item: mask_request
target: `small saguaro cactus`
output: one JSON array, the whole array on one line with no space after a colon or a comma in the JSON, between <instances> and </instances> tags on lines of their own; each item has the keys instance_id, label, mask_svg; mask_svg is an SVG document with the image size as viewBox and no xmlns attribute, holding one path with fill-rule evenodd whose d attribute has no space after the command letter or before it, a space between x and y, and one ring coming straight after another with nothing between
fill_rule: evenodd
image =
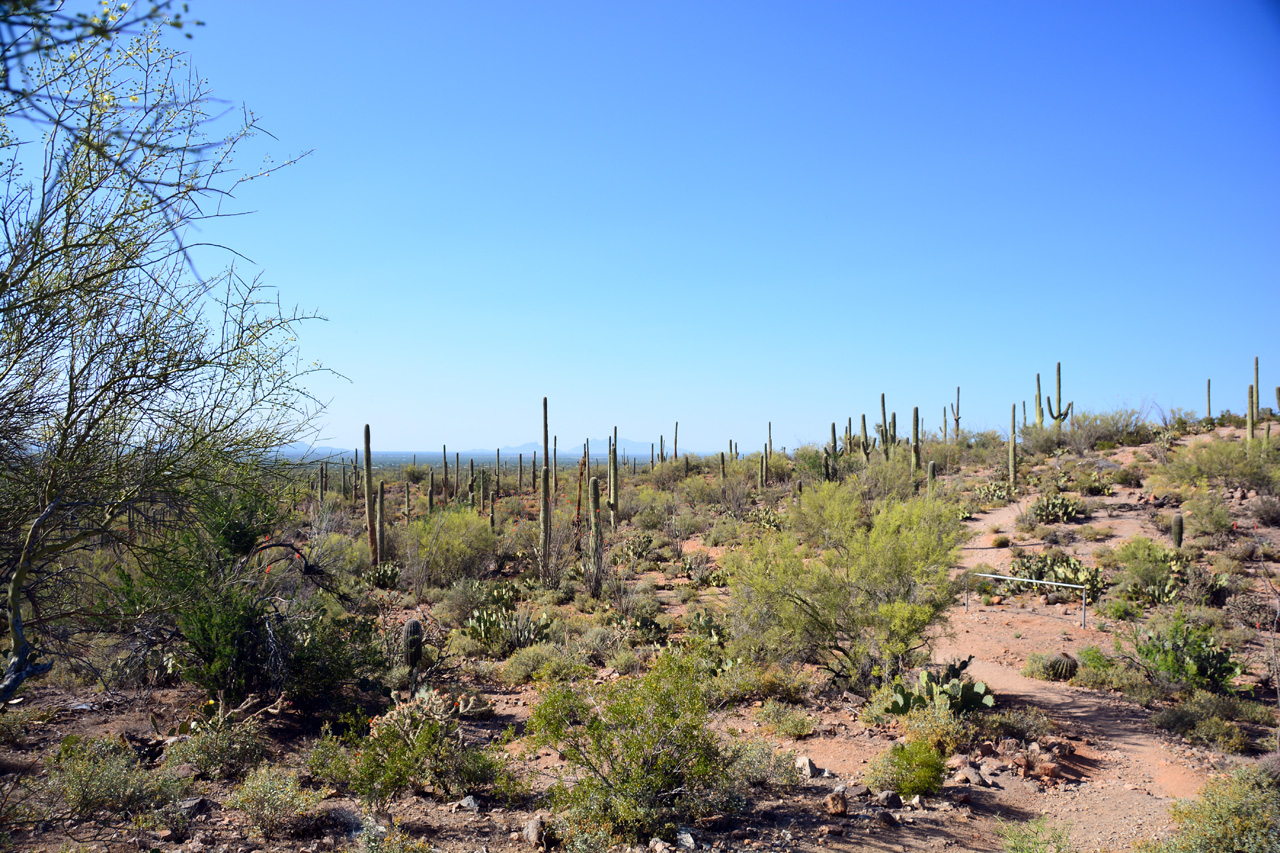
<instances>
[{"instance_id":1,"label":"small saguaro cactus","mask_svg":"<svg viewBox=\"0 0 1280 853\"><path fill-rule=\"evenodd\" d=\"M1178 512L1172 517L1171 526L1171 538L1175 549L1181 549L1183 540L1184 530L1184 521L1182 513Z\"/></svg>"},{"instance_id":2,"label":"small saguaro cactus","mask_svg":"<svg viewBox=\"0 0 1280 853\"><path fill-rule=\"evenodd\" d=\"M725 454L722 450L719 455L719 459L720 481L723 488L726 480L726 461Z\"/></svg>"},{"instance_id":3,"label":"small saguaro cactus","mask_svg":"<svg viewBox=\"0 0 1280 853\"><path fill-rule=\"evenodd\" d=\"M428 514L433 513L434 509L435 479L435 473L432 469L429 474L428 499Z\"/></svg>"},{"instance_id":4,"label":"small saguaro cactus","mask_svg":"<svg viewBox=\"0 0 1280 853\"><path fill-rule=\"evenodd\" d=\"M403 659L404 665L412 669L416 669L422 661L424 627L418 619L409 619L404 623L402 631Z\"/></svg>"},{"instance_id":5,"label":"small saguaro cactus","mask_svg":"<svg viewBox=\"0 0 1280 853\"><path fill-rule=\"evenodd\" d=\"M927 468L928 496L933 497L936 485L936 462L933 460L929 460Z\"/></svg>"},{"instance_id":6,"label":"small saguaro cactus","mask_svg":"<svg viewBox=\"0 0 1280 853\"><path fill-rule=\"evenodd\" d=\"M919 411L918 407L913 407L912 424L912 441L910 467L911 472L914 476L921 463L920 448Z\"/></svg>"},{"instance_id":7,"label":"small saguaro cactus","mask_svg":"<svg viewBox=\"0 0 1280 853\"><path fill-rule=\"evenodd\" d=\"M767 444L763 448L760 462L759 481L760 488L763 488L767 482L767 459L768 461Z\"/></svg>"},{"instance_id":8,"label":"small saguaro cactus","mask_svg":"<svg viewBox=\"0 0 1280 853\"><path fill-rule=\"evenodd\" d=\"M1211 379L1206 379L1206 402L1205 419L1211 421L1213 417L1211 403Z\"/></svg>"},{"instance_id":9,"label":"small saguaro cactus","mask_svg":"<svg viewBox=\"0 0 1280 853\"><path fill-rule=\"evenodd\" d=\"M383 551L384 537L384 509L385 481L380 480L378 486L377 495L375 551L377 558L372 562L375 566L379 565Z\"/></svg>"},{"instance_id":10,"label":"small saguaro cactus","mask_svg":"<svg viewBox=\"0 0 1280 853\"><path fill-rule=\"evenodd\" d=\"M1036 373L1036 380L1035 413L1035 424L1038 429L1044 428L1044 410L1042 405L1041 382L1039 373Z\"/></svg>"},{"instance_id":11,"label":"small saguaro cactus","mask_svg":"<svg viewBox=\"0 0 1280 853\"><path fill-rule=\"evenodd\" d=\"M890 458L890 443L889 422L886 407L885 394L881 393L881 405L882 415L879 430L879 439L883 456L886 461Z\"/></svg>"},{"instance_id":12,"label":"small saguaro cactus","mask_svg":"<svg viewBox=\"0 0 1280 853\"><path fill-rule=\"evenodd\" d=\"M600 517L600 491L598 478L592 477L589 482L590 500L590 532L589 551L583 566L583 584L588 595L598 599L602 591L604 576L604 543Z\"/></svg>"},{"instance_id":13,"label":"small saguaro cactus","mask_svg":"<svg viewBox=\"0 0 1280 853\"><path fill-rule=\"evenodd\" d=\"M1251 443L1254 438L1255 428L1255 408L1256 404L1255 385L1249 385L1247 395L1246 430L1246 443Z\"/></svg>"},{"instance_id":14,"label":"small saguaro cactus","mask_svg":"<svg viewBox=\"0 0 1280 853\"><path fill-rule=\"evenodd\" d=\"M829 448L832 459L838 458L839 454L839 446L837 442L837 436L836 425L833 421L830 428L831 436Z\"/></svg>"},{"instance_id":15,"label":"small saguaro cactus","mask_svg":"<svg viewBox=\"0 0 1280 853\"><path fill-rule=\"evenodd\" d=\"M869 465L871 453L875 448L877 439L873 438L869 440L868 436L865 413L861 417L861 436L858 447L864 458L864 463Z\"/></svg>"}]
</instances>

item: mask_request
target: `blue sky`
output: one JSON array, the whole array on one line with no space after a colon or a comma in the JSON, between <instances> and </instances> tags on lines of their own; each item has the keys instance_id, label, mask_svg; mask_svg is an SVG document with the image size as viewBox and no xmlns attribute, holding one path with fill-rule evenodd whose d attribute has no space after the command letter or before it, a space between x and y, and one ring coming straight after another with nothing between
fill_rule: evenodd
<instances>
[{"instance_id":1,"label":"blue sky","mask_svg":"<svg viewBox=\"0 0 1280 853\"><path fill-rule=\"evenodd\" d=\"M219 98L252 109L271 133L240 153L243 167L312 150L301 163L243 189L235 203L255 215L211 224L202 236L235 247L292 303L329 317L305 330L304 353L347 377L312 383L328 404L320 442L353 447L369 422L379 450L514 446L539 437L541 397L549 396L553 430L565 445L609 432L648 442L680 422L682 448L759 447L772 420L776 446L824 439L831 421L877 413L882 390L902 423L918 405L932 430L961 385L963 427L1006 429L1009 404L1032 399L1037 371L1050 386L1055 362L1063 362L1064 396L1091 411L1155 404L1203 411L1205 379L1214 379L1214 406L1242 410L1256 354L1267 405L1280 381L1280 5L1262 2L612 3L382 3L366 12L338 3L285 4L222 0L192 5L206 25L182 43Z\"/></svg>"}]
</instances>

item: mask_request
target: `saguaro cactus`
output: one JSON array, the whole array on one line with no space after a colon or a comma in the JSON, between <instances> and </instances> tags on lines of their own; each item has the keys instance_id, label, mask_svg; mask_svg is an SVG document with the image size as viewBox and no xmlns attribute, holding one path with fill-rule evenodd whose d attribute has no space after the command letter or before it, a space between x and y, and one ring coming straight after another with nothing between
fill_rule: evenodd
<instances>
[{"instance_id":1,"label":"saguaro cactus","mask_svg":"<svg viewBox=\"0 0 1280 853\"><path fill-rule=\"evenodd\" d=\"M617 448L617 429L615 425L610 445L608 463L608 506L610 514L611 529L616 531L617 523L619 484L619 474Z\"/></svg>"},{"instance_id":2,"label":"saguaro cactus","mask_svg":"<svg viewBox=\"0 0 1280 853\"><path fill-rule=\"evenodd\" d=\"M1180 512L1173 515L1171 526L1171 537L1175 549L1181 549L1184 532L1184 519Z\"/></svg>"},{"instance_id":3,"label":"saguaro cactus","mask_svg":"<svg viewBox=\"0 0 1280 853\"><path fill-rule=\"evenodd\" d=\"M384 504L385 482L380 480L377 493L376 522L376 550L377 558L373 563L375 566L380 564L380 559L383 552L384 536Z\"/></svg>"},{"instance_id":4,"label":"saguaro cactus","mask_svg":"<svg viewBox=\"0 0 1280 853\"><path fill-rule=\"evenodd\" d=\"M549 453L549 437L547 399L544 395L543 404L543 465L540 485L539 516L539 565L541 577L545 580L551 577L551 569L550 535L551 529L550 490L550 472L547 462L550 458Z\"/></svg>"},{"instance_id":5,"label":"saguaro cactus","mask_svg":"<svg viewBox=\"0 0 1280 853\"><path fill-rule=\"evenodd\" d=\"M766 443L763 448L760 462L759 481L760 488L764 488L767 482L768 470L768 448Z\"/></svg>"},{"instance_id":6,"label":"saguaro cactus","mask_svg":"<svg viewBox=\"0 0 1280 853\"><path fill-rule=\"evenodd\" d=\"M367 423L364 428L365 482L365 494L367 537L371 554L371 564L376 567L379 563L378 535L375 514L375 498L373 486L371 459L371 441L370 428Z\"/></svg>"},{"instance_id":7,"label":"saguaro cactus","mask_svg":"<svg viewBox=\"0 0 1280 853\"><path fill-rule=\"evenodd\" d=\"M590 481L590 530L589 551L584 564L583 580L585 590L592 598L599 598L603 586L604 574L604 544L600 518L600 491L598 478L592 477Z\"/></svg>"},{"instance_id":8,"label":"saguaro cactus","mask_svg":"<svg viewBox=\"0 0 1280 853\"><path fill-rule=\"evenodd\" d=\"M859 449L864 458L864 463L869 465L869 461L871 453L875 448L877 439L868 439L867 427L865 413L861 417L861 436L859 444Z\"/></svg>"},{"instance_id":9,"label":"saguaro cactus","mask_svg":"<svg viewBox=\"0 0 1280 853\"><path fill-rule=\"evenodd\" d=\"M918 407L913 407L912 424L912 441L910 467L913 476L916 472L921 464L920 447L919 414Z\"/></svg>"},{"instance_id":10,"label":"saguaro cactus","mask_svg":"<svg viewBox=\"0 0 1280 853\"><path fill-rule=\"evenodd\" d=\"M1064 411L1061 401L1061 364L1057 361L1056 371L1055 396L1056 398L1057 410L1055 414L1054 403L1048 401L1048 410L1050 418L1054 421L1055 426L1055 430L1060 430L1062 424L1070 416L1073 406L1073 402L1069 402Z\"/></svg>"},{"instance_id":11,"label":"saguaro cactus","mask_svg":"<svg viewBox=\"0 0 1280 853\"><path fill-rule=\"evenodd\" d=\"M428 499L428 515L432 514L434 510L435 480L435 473L433 469L429 474Z\"/></svg>"},{"instance_id":12,"label":"saguaro cactus","mask_svg":"<svg viewBox=\"0 0 1280 853\"><path fill-rule=\"evenodd\" d=\"M679 458L678 449L678 420L674 425L673 439L672 456L675 460Z\"/></svg>"},{"instance_id":13,"label":"saguaro cactus","mask_svg":"<svg viewBox=\"0 0 1280 853\"><path fill-rule=\"evenodd\" d=\"M1206 407L1205 418L1209 420L1213 419L1211 404L1211 379L1206 379Z\"/></svg>"},{"instance_id":14,"label":"saguaro cactus","mask_svg":"<svg viewBox=\"0 0 1280 853\"><path fill-rule=\"evenodd\" d=\"M879 429L879 438L884 459L888 461L890 457L890 445L889 422L886 407L885 394L881 393L881 404L882 416Z\"/></svg>"},{"instance_id":15,"label":"saguaro cactus","mask_svg":"<svg viewBox=\"0 0 1280 853\"><path fill-rule=\"evenodd\" d=\"M1036 373L1036 378L1035 417L1035 424L1038 429L1043 429L1044 425L1044 410L1042 404L1042 400L1040 374Z\"/></svg>"},{"instance_id":16,"label":"saguaro cactus","mask_svg":"<svg viewBox=\"0 0 1280 853\"><path fill-rule=\"evenodd\" d=\"M928 496L932 498L934 495L936 483L936 462L933 460L929 460L927 467Z\"/></svg>"},{"instance_id":17,"label":"saguaro cactus","mask_svg":"<svg viewBox=\"0 0 1280 853\"><path fill-rule=\"evenodd\" d=\"M954 421L954 429L953 433L956 441L958 442L960 433L960 387L957 385L956 394L956 400L955 404L951 406L951 410ZM944 411L944 424L945 422L945 409Z\"/></svg>"},{"instance_id":18,"label":"saguaro cactus","mask_svg":"<svg viewBox=\"0 0 1280 853\"><path fill-rule=\"evenodd\" d=\"M1254 437L1255 413L1255 386L1251 384L1248 388L1247 399L1246 424L1246 444L1251 443Z\"/></svg>"},{"instance_id":19,"label":"saguaro cactus","mask_svg":"<svg viewBox=\"0 0 1280 853\"><path fill-rule=\"evenodd\" d=\"M1008 454L1008 480L1011 491L1016 488L1016 421L1017 407L1014 403L1011 407L1011 417L1009 441Z\"/></svg>"}]
</instances>

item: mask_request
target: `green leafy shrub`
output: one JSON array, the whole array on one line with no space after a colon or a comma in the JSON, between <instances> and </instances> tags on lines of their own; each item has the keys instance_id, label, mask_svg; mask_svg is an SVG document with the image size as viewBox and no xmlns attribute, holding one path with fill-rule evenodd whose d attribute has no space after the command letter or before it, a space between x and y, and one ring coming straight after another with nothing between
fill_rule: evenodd
<instances>
[{"instance_id":1,"label":"green leafy shrub","mask_svg":"<svg viewBox=\"0 0 1280 853\"><path fill-rule=\"evenodd\" d=\"M166 772L152 773L140 765L133 750L120 741L106 738L81 738L69 735L47 763L48 775L45 788L59 805L52 810L55 815L74 820L133 817L157 810L175 801L182 794L183 782Z\"/></svg>"},{"instance_id":2,"label":"green leafy shrub","mask_svg":"<svg viewBox=\"0 0 1280 853\"><path fill-rule=\"evenodd\" d=\"M421 567L422 583L435 586L449 586L464 576L476 574L495 553L498 543L496 532L489 527L488 520L465 508L446 507L426 519L410 522L407 535L415 539Z\"/></svg>"},{"instance_id":3,"label":"green leafy shrub","mask_svg":"<svg viewBox=\"0 0 1280 853\"><path fill-rule=\"evenodd\" d=\"M1087 515L1087 508L1083 501L1060 494L1042 495L1031 505L1029 511L1034 519L1041 524L1053 524L1071 522Z\"/></svg>"},{"instance_id":4,"label":"green leafy shrub","mask_svg":"<svg viewBox=\"0 0 1280 853\"><path fill-rule=\"evenodd\" d=\"M734 579L733 636L749 636L787 656L809 658L846 682L863 685L887 679L917 663L924 633L940 620L953 599L948 567L955 563L959 545L967 535L955 504L939 499L916 498L882 505L869 514L857 492L835 483L822 483L805 494L804 506L823 505L823 512L810 508L810 535L828 543L818 559L806 560L797 553L796 539L786 534L766 534L751 550L728 552L721 561Z\"/></svg>"},{"instance_id":5,"label":"green leafy shrub","mask_svg":"<svg viewBox=\"0 0 1280 853\"><path fill-rule=\"evenodd\" d=\"M866 785L877 791L891 790L906 798L918 795L932 794L940 790L946 771L944 757L925 739L892 744L890 748L872 760L868 765L864 781Z\"/></svg>"},{"instance_id":6,"label":"green leafy shrub","mask_svg":"<svg viewBox=\"0 0 1280 853\"><path fill-rule=\"evenodd\" d=\"M1244 765L1227 775L1213 778L1207 782L1196 800L1176 803L1171 807L1171 815L1177 827L1173 835L1163 840L1141 843L1137 849L1142 853L1221 853L1225 851L1263 852L1275 850L1280 829L1280 789L1274 779L1258 767Z\"/></svg>"},{"instance_id":7,"label":"green leafy shrub","mask_svg":"<svg viewBox=\"0 0 1280 853\"><path fill-rule=\"evenodd\" d=\"M1219 647L1208 626L1190 624L1180 606L1170 618L1134 630L1129 639L1139 664L1148 670L1149 676L1160 676L1174 683L1222 691L1229 688L1233 680L1241 671L1230 650Z\"/></svg>"},{"instance_id":8,"label":"green leafy shrub","mask_svg":"<svg viewBox=\"0 0 1280 853\"><path fill-rule=\"evenodd\" d=\"M1005 738L1012 738L1025 742L1035 740L1052 734L1055 729L1053 722L1043 710L1032 706L1025 706L975 715L970 720L975 740L989 740L996 742Z\"/></svg>"},{"instance_id":9,"label":"green leafy shrub","mask_svg":"<svg viewBox=\"0 0 1280 853\"><path fill-rule=\"evenodd\" d=\"M563 755L570 770L550 789L552 800L563 813L569 842L589 846L614 837L634 842L656 836L674 839L677 826L714 813L728 814L737 811L741 802L732 771L736 754L722 746L708 727L709 712L701 685L702 671L692 657L669 651L658 658L653 669L639 678L586 687L561 685L550 686L528 721L535 745L553 747Z\"/></svg>"},{"instance_id":10,"label":"green leafy shrub","mask_svg":"<svg viewBox=\"0 0 1280 853\"><path fill-rule=\"evenodd\" d=\"M319 791L306 791L301 788L296 773L275 767L263 766L252 772L225 802L228 807L244 812L254 830L266 838L275 838L290 827L294 821L312 811L324 797Z\"/></svg>"},{"instance_id":11,"label":"green leafy shrub","mask_svg":"<svg viewBox=\"0 0 1280 853\"><path fill-rule=\"evenodd\" d=\"M1243 442L1215 438L1211 441L1199 442L1180 449L1167 461L1163 472L1173 483L1184 486L1193 486L1203 483L1219 488L1255 490L1262 494L1275 494L1279 472L1273 462L1270 466L1261 454L1251 454Z\"/></svg>"},{"instance_id":12,"label":"green leafy shrub","mask_svg":"<svg viewBox=\"0 0 1280 853\"><path fill-rule=\"evenodd\" d=\"M1128 600L1151 605L1171 604L1176 598L1184 583L1184 567L1175 551L1167 549L1145 537L1135 536L1122 544L1115 552L1116 562L1125 568L1125 574L1118 584L1119 593Z\"/></svg>"},{"instance_id":13,"label":"green leafy shrub","mask_svg":"<svg viewBox=\"0 0 1280 853\"><path fill-rule=\"evenodd\" d=\"M1233 521L1229 510L1220 495L1208 489L1200 488L1195 495L1182 505L1186 515L1186 535L1191 538L1209 537L1221 535L1232 529Z\"/></svg>"},{"instance_id":14,"label":"green leafy shrub","mask_svg":"<svg viewBox=\"0 0 1280 853\"><path fill-rule=\"evenodd\" d=\"M961 717L945 707L936 704L914 709L908 713L904 720L906 741L924 741L943 756L948 756L958 751L970 738L970 732Z\"/></svg>"},{"instance_id":15,"label":"green leafy shrub","mask_svg":"<svg viewBox=\"0 0 1280 853\"><path fill-rule=\"evenodd\" d=\"M783 736L798 739L811 734L814 728L814 720L795 706L768 699L756 714L756 718L767 731Z\"/></svg>"},{"instance_id":16,"label":"green leafy shrub","mask_svg":"<svg viewBox=\"0 0 1280 853\"><path fill-rule=\"evenodd\" d=\"M165 752L165 765L192 764L201 773L212 778L236 778L254 766L266 756L266 744L260 727L257 722L251 720L240 724L216 726L202 726L185 740L176 741Z\"/></svg>"}]
</instances>

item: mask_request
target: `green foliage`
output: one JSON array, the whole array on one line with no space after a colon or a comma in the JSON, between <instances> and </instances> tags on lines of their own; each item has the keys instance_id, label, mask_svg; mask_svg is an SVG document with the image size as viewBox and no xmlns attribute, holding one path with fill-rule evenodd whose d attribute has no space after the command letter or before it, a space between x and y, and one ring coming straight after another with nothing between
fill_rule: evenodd
<instances>
[{"instance_id":1,"label":"green foliage","mask_svg":"<svg viewBox=\"0 0 1280 853\"><path fill-rule=\"evenodd\" d=\"M1183 565L1176 552L1165 548L1145 537L1136 536L1122 544L1115 552L1115 560L1125 568L1125 575L1118 584L1120 594L1129 600L1151 605L1171 604L1176 598L1183 585Z\"/></svg>"},{"instance_id":2,"label":"green foliage","mask_svg":"<svg viewBox=\"0 0 1280 853\"><path fill-rule=\"evenodd\" d=\"M58 804L53 810L54 815L73 820L134 817L162 808L176 800L182 794L183 782L166 773L152 773L140 765L133 750L121 741L107 738L81 739L77 736L68 736L54 755L48 759L46 789Z\"/></svg>"},{"instance_id":3,"label":"green foliage","mask_svg":"<svg viewBox=\"0 0 1280 853\"><path fill-rule=\"evenodd\" d=\"M387 560L369 569L360 577L364 582L376 588L386 590L393 590L398 587L401 575L401 568L396 562Z\"/></svg>"},{"instance_id":4,"label":"green foliage","mask_svg":"<svg viewBox=\"0 0 1280 853\"><path fill-rule=\"evenodd\" d=\"M1055 728L1053 722L1043 710L1032 706L1027 706L974 715L971 719L975 740L989 740L996 742L1005 738L1013 738L1023 742L1033 741L1051 734Z\"/></svg>"},{"instance_id":5,"label":"green foliage","mask_svg":"<svg viewBox=\"0 0 1280 853\"><path fill-rule=\"evenodd\" d=\"M1230 650L1219 647L1208 626L1190 624L1180 606L1170 618L1133 630L1128 639L1139 664L1148 670L1149 675L1158 675L1175 683L1221 691L1230 688L1233 680L1241 671Z\"/></svg>"},{"instance_id":6,"label":"green foliage","mask_svg":"<svg viewBox=\"0 0 1280 853\"><path fill-rule=\"evenodd\" d=\"M931 704L911 710L903 719L906 741L924 741L943 756L948 756L958 751L970 738L970 731L960 716L942 704Z\"/></svg>"},{"instance_id":7,"label":"green foliage","mask_svg":"<svg viewBox=\"0 0 1280 853\"><path fill-rule=\"evenodd\" d=\"M999 822L997 830L1006 853L1072 853L1073 849L1067 829L1061 826L1051 826L1046 817L1042 816L1032 821L1024 823Z\"/></svg>"},{"instance_id":8,"label":"green foliage","mask_svg":"<svg viewBox=\"0 0 1280 853\"><path fill-rule=\"evenodd\" d=\"M536 619L528 611L516 611L491 606L475 610L462 628L467 636L482 643L489 652L496 657L506 657L514 651L543 642L546 638L551 621L545 613Z\"/></svg>"},{"instance_id":9,"label":"green foliage","mask_svg":"<svg viewBox=\"0 0 1280 853\"><path fill-rule=\"evenodd\" d=\"M279 671L272 666L280 657L272 652L282 646L268 629L269 604L256 590L238 585L228 585L208 591L208 596L196 597L175 614L178 627L186 641L195 660L184 674L186 678L204 688L210 696L223 695L231 704L237 704L251 693L267 692L279 677Z\"/></svg>"},{"instance_id":10,"label":"green foliage","mask_svg":"<svg viewBox=\"0 0 1280 853\"><path fill-rule=\"evenodd\" d=\"M941 676L930 670L921 671L918 680L918 690L912 691L896 679L889 711L896 714L908 714L911 710L933 705L945 708L951 713L963 714L993 707L995 702L994 695L983 682L974 682L963 678L963 673L972 659L972 655L967 659L947 664Z\"/></svg>"},{"instance_id":11,"label":"green foliage","mask_svg":"<svg viewBox=\"0 0 1280 853\"><path fill-rule=\"evenodd\" d=\"M983 506L1002 506L1013 500L1015 496L1015 490L1006 479L983 482L974 488L974 496Z\"/></svg>"},{"instance_id":12,"label":"green foliage","mask_svg":"<svg viewBox=\"0 0 1280 853\"><path fill-rule=\"evenodd\" d=\"M1243 442L1216 438L1214 440L1192 444L1180 449L1168 460L1163 469L1164 474L1174 485L1193 486L1203 483L1219 488L1255 490L1263 494L1274 494L1280 485L1280 468L1273 457L1251 451Z\"/></svg>"},{"instance_id":13,"label":"green foliage","mask_svg":"<svg viewBox=\"0 0 1280 853\"><path fill-rule=\"evenodd\" d=\"M814 721L802 710L794 706L780 702L774 699L768 699L755 715L757 720L767 731L783 736L798 739L808 736L814 730Z\"/></svg>"},{"instance_id":14,"label":"green foliage","mask_svg":"<svg viewBox=\"0 0 1280 853\"><path fill-rule=\"evenodd\" d=\"M1266 706L1231 696L1218 695L1197 689L1177 704L1160 710L1150 718L1153 725L1185 737L1194 742L1210 746L1224 752L1238 753L1245 751L1249 743L1242 729L1233 722L1241 720L1268 726L1275 725L1274 715Z\"/></svg>"},{"instance_id":15,"label":"green foliage","mask_svg":"<svg viewBox=\"0 0 1280 853\"><path fill-rule=\"evenodd\" d=\"M435 586L448 586L468 575L475 575L494 554L498 545L497 533L488 525L488 520L463 507L448 506L428 518L411 522L405 535L415 540L424 584Z\"/></svg>"},{"instance_id":16,"label":"green foliage","mask_svg":"<svg viewBox=\"0 0 1280 853\"><path fill-rule=\"evenodd\" d=\"M226 801L226 806L244 812L252 828L267 839L278 837L299 818L312 811L324 797L321 791L305 791L301 788L296 773L269 766L263 766L251 773Z\"/></svg>"},{"instance_id":17,"label":"green foliage","mask_svg":"<svg viewBox=\"0 0 1280 853\"><path fill-rule=\"evenodd\" d=\"M1051 524L1072 522L1087 515L1087 508L1083 501L1060 494L1046 494L1039 497L1033 503L1029 511L1034 519L1041 524Z\"/></svg>"},{"instance_id":18,"label":"green foliage","mask_svg":"<svg viewBox=\"0 0 1280 853\"><path fill-rule=\"evenodd\" d=\"M191 764L207 777L224 779L238 777L266 757L266 745L261 728L256 721L247 721L240 724L216 726L201 725L185 740L176 741L165 751L165 765Z\"/></svg>"},{"instance_id":19,"label":"green foliage","mask_svg":"<svg viewBox=\"0 0 1280 853\"><path fill-rule=\"evenodd\" d=\"M1195 495L1182 505L1187 514L1186 523L1186 533L1193 538L1213 536L1223 534L1232 529L1233 521L1229 510L1219 494L1202 487Z\"/></svg>"},{"instance_id":20,"label":"green foliage","mask_svg":"<svg viewBox=\"0 0 1280 853\"><path fill-rule=\"evenodd\" d=\"M1213 778L1204 786L1197 800L1172 805L1171 814L1177 828L1173 835L1163 840L1143 843L1137 849L1143 853L1273 853L1280 837L1280 788L1272 777L1257 767L1244 766L1227 775Z\"/></svg>"},{"instance_id":21,"label":"green foliage","mask_svg":"<svg viewBox=\"0 0 1280 853\"><path fill-rule=\"evenodd\" d=\"M921 739L904 743L895 743L868 764L864 782L874 790L881 791L893 790L905 799L917 795L933 794L940 790L946 771L944 757L926 740Z\"/></svg>"},{"instance_id":22,"label":"green foliage","mask_svg":"<svg viewBox=\"0 0 1280 853\"><path fill-rule=\"evenodd\" d=\"M489 764L476 755L477 749L464 747L458 723L459 702L434 690L422 690L411 699L396 704L384 714L369 721L368 734L361 738L351 731L341 740L326 732L311 754L309 764L313 771L331 783L345 786L355 793L365 805L377 811L383 810L388 801L409 789L441 799L461 793L471 786L488 781Z\"/></svg>"},{"instance_id":23,"label":"green foliage","mask_svg":"<svg viewBox=\"0 0 1280 853\"><path fill-rule=\"evenodd\" d=\"M1069 681L1075 676L1078 670L1078 663L1076 659L1064 653L1052 655L1041 653L1030 653L1027 662L1022 671L1022 675L1048 681Z\"/></svg>"},{"instance_id":24,"label":"green foliage","mask_svg":"<svg viewBox=\"0 0 1280 853\"><path fill-rule=\"evenodd\" d=\"M549 687L528 721L534 744L558 749L570 771L551 788L551 798L564 817L569 843L583 846L613 838L634 843L654 836L674 839L676 827L713 813L729 814L738 810L741 801L732 770L739 754L722 746L708 727L709 713L701 682L703 672L692 657L668 651L658 658L653 669L639 678L600 685L556 685Z\"/></svg>"},{"instance_id":25,"label":"green foliage","mask_svg":"<svg viewBox=\"0 0 1280 853\"><path fill-rule=\"evenodd\" d=\"M503 682L512 685L519 685L527 683L544 676L551 680L577 672L580 668L567 658L561 650L555 646L547 643L537 643L516 651L504 665L501 676Z\"/></svg>"},{"instance_id":26,"label":"green foliage","mask_svg":"<svg viewBox=\"0 0 1280 853\"><path fill-rule=\"evenodd\" d=\"M926 631L940 619L953 598L949 570L966 535L955 504L921 497L882 506L868 513L861 498L851 489L828 482L805 494L799 527L826 544L820 558L807 561L797 552L797 542L789 534L766 535L749 550L728 553L721 559L734 581L734 637L749 636L784 653L811 658L841 679L860 684L888 678L914 664Z\"/></svg>"},{"instance_id":27,"label":"green foliage","mask_svg":"<svg viewBox=\"0 0 1280 853\"><path fill-rule=\"evenodd\" d=\"M1013 560L1010 568L1011 574L1024 578L1084 586L1090 602L1096 601L1105 589L1107 584L1099 568L1086 566L1077 559L1056 548L1051 548L1042 552L1022 555ZM1009 588L1016 590L1030 585L1007 581ZM1067 595L1067 588L1060 587L1053 590L1058 596Z\"/></svg>"}]
</instances>

